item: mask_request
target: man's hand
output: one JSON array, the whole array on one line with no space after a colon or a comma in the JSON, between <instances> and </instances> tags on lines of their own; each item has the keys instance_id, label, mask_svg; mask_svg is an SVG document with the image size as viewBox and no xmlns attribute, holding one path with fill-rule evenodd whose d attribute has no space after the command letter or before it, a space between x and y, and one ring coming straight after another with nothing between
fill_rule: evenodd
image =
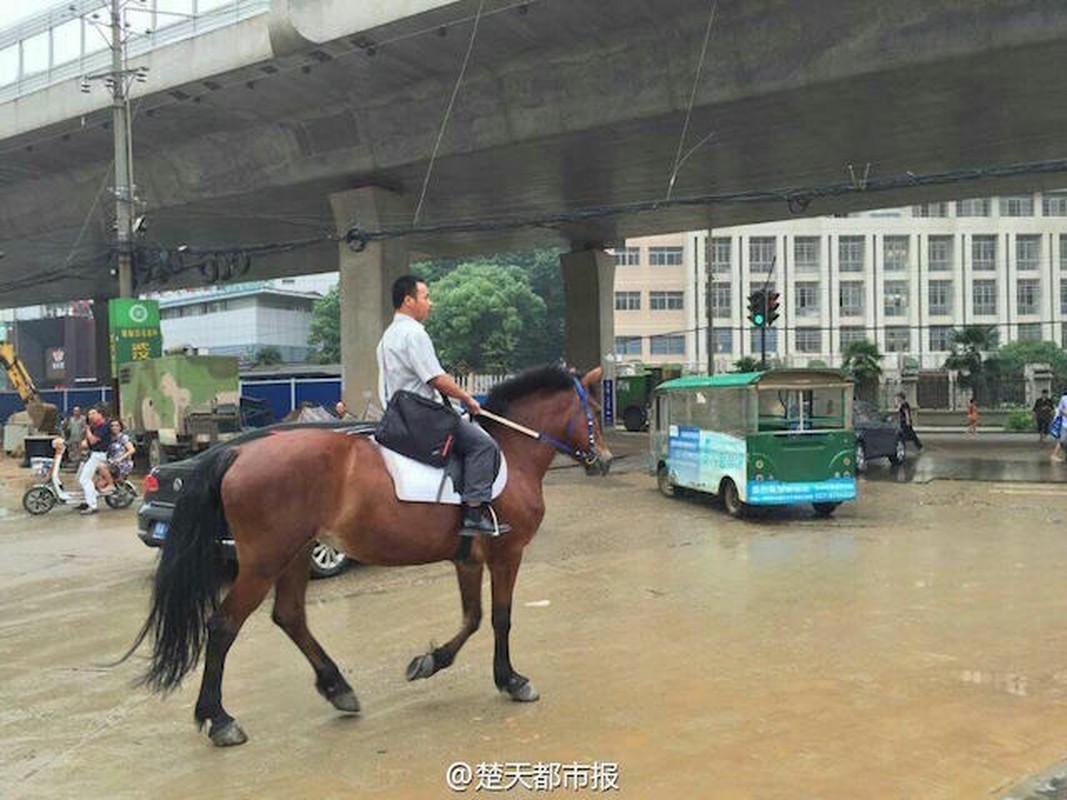
<instances>
[{"instance_id":1,"label":"man's hand","mask_svg":"<svg viewBox=\"0 0 1067 800\"><path fill-rule=\"evenodd\" d=\"M481 412L481 407L477 400L472 396L467 398L464 402L467 408L471 418L478 416Z\"/></svg>"}]
</instances>

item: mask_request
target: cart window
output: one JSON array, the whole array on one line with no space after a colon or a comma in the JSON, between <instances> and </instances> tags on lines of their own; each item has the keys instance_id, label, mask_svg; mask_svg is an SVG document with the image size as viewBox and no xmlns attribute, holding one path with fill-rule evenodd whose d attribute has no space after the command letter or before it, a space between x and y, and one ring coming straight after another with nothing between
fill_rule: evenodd
<instances>
[{"instance_id":1,"label":"cart window","mask_svg":"<svg viewBox=\"0 0 1067 800\"><path fill-rule=\"evenodd\" d=\"M846 424L845 390L839 387L808 389L766 389L758 391L759 403L759 430L763 432L809 430L842 430Z\"/></svg>"}]
</instances>

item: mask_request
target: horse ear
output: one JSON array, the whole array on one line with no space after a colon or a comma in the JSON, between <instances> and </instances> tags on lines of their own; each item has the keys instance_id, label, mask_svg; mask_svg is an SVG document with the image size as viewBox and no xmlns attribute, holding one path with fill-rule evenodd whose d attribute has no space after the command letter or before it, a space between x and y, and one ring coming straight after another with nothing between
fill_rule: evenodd
<instances>
[{"instance_id":1,"label":"horse ear","mask_svg":"<svg viewBox=\"0 0 1067 800\"><path fill-rule=\"evenodd\" d=\"M585 374L581 381L582 385L588 388L592 386L598 385L602 377L602 367L597 367Z\"/></svg>"}]
</instances>

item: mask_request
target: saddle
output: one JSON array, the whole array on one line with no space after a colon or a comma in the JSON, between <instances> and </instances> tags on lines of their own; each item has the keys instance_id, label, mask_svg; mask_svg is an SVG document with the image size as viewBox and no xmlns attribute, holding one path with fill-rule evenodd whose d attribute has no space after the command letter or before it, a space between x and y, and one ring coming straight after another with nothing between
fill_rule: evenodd
<instances>
[{"instance_id":1,"label":"saddle","mask_svg":"<svg viewBox=\"0 0 1067 800\"><path fill-rule=\"evenodd\" d=\"M393 482L398 500L409 502L422 502L461 505L462 499L456 488L455 477L462 474L462 460L454 455L444 468L427 465L385 447L371 436L370 441L378 448ZM507 482L507 464L502 452L499 466L492 488L492 499L496 499L503 491Z\"/></svg>"}]
</instances>

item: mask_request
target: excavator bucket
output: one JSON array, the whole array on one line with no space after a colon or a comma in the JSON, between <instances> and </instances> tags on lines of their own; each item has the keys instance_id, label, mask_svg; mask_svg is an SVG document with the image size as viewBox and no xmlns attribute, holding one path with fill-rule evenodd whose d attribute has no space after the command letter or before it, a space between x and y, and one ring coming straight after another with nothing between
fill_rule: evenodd
<instances>
[{"instance_id":1,"label":"excavator bucket","mask_svg":"<svg viewBox=\"0 0 1067 800\"><path fill-rule=\"evenodd\" d=\"M33 425L37 430L43 433L52 433L57 430L58 412L58 408L53 404L37 400L32 400L26 404L26 409Z\"/></svg>"}]
</instances>

